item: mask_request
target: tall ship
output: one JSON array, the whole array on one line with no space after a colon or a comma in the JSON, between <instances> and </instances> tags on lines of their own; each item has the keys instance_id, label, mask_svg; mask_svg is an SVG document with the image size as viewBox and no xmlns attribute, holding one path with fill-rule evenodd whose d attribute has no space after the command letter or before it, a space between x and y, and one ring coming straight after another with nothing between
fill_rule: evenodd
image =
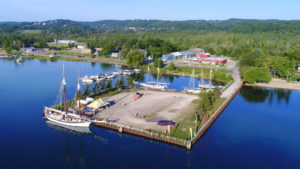
<instances>
[{"instance_id":1,"label":"tall ship","mask_svg":"<svg viewBox=\"0 0 300 169\"><path fill-rule=\"evenodd\" d=\"M210 69L209 79L209 83L208 84L204 84L203 81L200 85L199 83L199 87L203 90L208 91L206 92L211 91L216 87L213 85L212 84L212 69ZM202 74L201 76L203 76Z\"/></svg>"},{"instance_id":2,"label":"tall ship","mask_svg":"<svg viewBox=\"0 0 300 169\"><path fill-rule=\"evenodd\" d=\"M44 110L44 118L59 125L69 126L76 127L89 127L92 121L87 117L82 115L81 112L80 108L80 104L78 104L79 106L72 108L68 107L67 97L66 90L66 83L64 69L64 64L63 67L62 80L57 98L57 105L51 108L49 107L45 107ZM80 83L78 78L78 82L76 90L76 100L75 107L77 102L79 102Z\"/></svg>"},{"instance_id":3,"label":"tall ship","mask_svg":"<svg viewBox=\"0 0 300 169\"><path fill-rule=\"evenodd\" d=\"M201 88L196 88L195 76L195 72L194 69L193 69L191 77L189 81L189 83L188 87L186 87L184 88L184 92L194 94L200 94L201 92ZM201 72L201 77L202 75L202 70ZM203 81L202 79L201 81Z\"/></svg>"},{"instance_id":4,"label":"tall ship","mask_svg":"<svg viewBox=\"0 0 300 169\"><path fill-rule=\"evenodd\" d=\"M159 82L160 69L158 67L157 69L157 73L158 71L156 82L153 82L149 81L149 77L150 71L149 65L148 67L147 78L146 83L140 83L140 85L147 88L154 89L165 90L168 86L167 87L168 83Z\"/></svg>"}]
</instances>

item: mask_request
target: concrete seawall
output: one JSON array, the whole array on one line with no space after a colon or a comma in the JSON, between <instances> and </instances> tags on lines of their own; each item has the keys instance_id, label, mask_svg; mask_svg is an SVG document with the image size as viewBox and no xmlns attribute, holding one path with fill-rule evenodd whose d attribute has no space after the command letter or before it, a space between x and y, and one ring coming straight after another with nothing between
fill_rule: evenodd
<instances>
[{"instance_id":1,"label":"concrete seawall","mask_svg":"<svg viewBox=\"0 0 300 169\"><path fill-rule=\"evenodd\" d=\"M192 145L194 145L205 133L213 123L224 110L227 106L238 93L242 87L243 85L243 83L241 82L238 87L229 98L227 98L223 104L219 107L209 119L198 131L196 135L191 140Z\"/></svg>"},{"instance_id":2,"label":"concrete seawall","mask_svg":"<svg viewBox=\"0 0 300 169\"><path fill-rule=\"evenodd\" d=\"M160 135L156 133L144 131L137 129L135 129L131 127L118 125L107 123L98 122L93 124L95 124L95 125L103 128L107 128L113 130L118 131L121 133L125 133L130 134L141 137L162 142L167 143L178 146L182 147L186 147L187 141L170 137L164 135Z\"/></svg>"}]
</instances>

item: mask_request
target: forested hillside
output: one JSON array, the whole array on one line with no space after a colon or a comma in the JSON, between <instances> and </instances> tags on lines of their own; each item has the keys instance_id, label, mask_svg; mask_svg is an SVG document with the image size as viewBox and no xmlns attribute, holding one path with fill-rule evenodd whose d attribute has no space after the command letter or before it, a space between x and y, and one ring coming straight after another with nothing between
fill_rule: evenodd
<instances>
[{"instance_id":1,"label":"forested hillside","mask_svg":"<svg viewBox=\"0 0 300 169\"><path fill-rule=\"evenodd\" d=\"M116 48L122 49L122 53L126 53L132 49L142 48L147 50L151 55L159 57L165 53L193 48L202 48L211 53L217 55L222 55L231 57L240 61L243 76L251 75L254 72L261 72L261 76L267 73L290 80L296 79L295 70L297 61L300 61L300 21L262 20L251 20L231 19L223 21L207 21L203 20L191 21L170 21L148 20L127 20L123 21L111 20L92 22L80 22L65 20L59 20L40 22L21 22L23 23L10 22L0 23L0 46L8 51L18 50L23 47L28 47L32 46L41 47L46 47L48 42L53 42L54 39L73 39L87 43L90 48L101 47L108 52ZM258 81L266 81L270 78L263 78L249 80L249 82Z\"/></svg>"}]
</instances>

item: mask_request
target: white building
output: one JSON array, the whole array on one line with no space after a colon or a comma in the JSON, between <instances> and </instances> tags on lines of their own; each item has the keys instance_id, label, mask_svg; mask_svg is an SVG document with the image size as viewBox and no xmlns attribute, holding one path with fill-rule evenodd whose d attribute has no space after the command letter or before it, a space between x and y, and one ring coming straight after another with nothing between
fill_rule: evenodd
<instances>
[{"instance_id":1,"label":"white building","mask_svg":"<svg viewBox=\"0 0 300 169\"><path fill-rule=\"evenodd\" d=\"M71 44L69 43L73 44L71 43L77 43L77 41L75 40L57 40L56 43L61 44Z\"/></svg>"},{"instance_id":2,"label":"white building","mask_svg":"<svg viewBox=\"0 0 300 169\"><path fill-rule=\"evenodd\" d=\"M110 57L114 58L118 58L119 56L119 52L114 52L110 54Z\"/></svg>"},{"instance_id":3,"label":"white building","mask_svg":"<svg viewBox=\"0 0 300 169\"><path fill-rule=\"evenodd\" d=\"M87 49L89 48L85 45L77 45L77 49Z\"/></svg>"}]
</instances>

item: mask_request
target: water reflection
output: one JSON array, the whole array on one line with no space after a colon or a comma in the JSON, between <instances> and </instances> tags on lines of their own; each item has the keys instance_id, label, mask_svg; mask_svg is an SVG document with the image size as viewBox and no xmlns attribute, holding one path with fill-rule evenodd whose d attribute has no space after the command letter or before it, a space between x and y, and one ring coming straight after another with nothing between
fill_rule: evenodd
<instances>
[{"instance_id":1,"label":"water reflection","mask_svg":"<svg viewBox=\"0 0 300 169\"><path fill-rule=\"evenodd\" d=\"M111 64L102 63L98 65L100 66L100 68L104 70L109 70L113 67L115 66Z\"/></svg>"},{"instance_id":2,"label":"water reflection","mask_svg":"<svg viewBox=\"0 0 300 169\"><path fill-rule=\"evenodd\" d=\"M252 87L246 86L241 89L240 94L245 100L251 103L263 103L267 101L271 104L274 100L274 98L276 99L278 104L281 104L283 100L287 105L289 102L292 91L291 90L277 89L273 89L271 90L266 88L258 87Z\"/></svg>"},{"instance_id":3,"label":"water reflection","mask_svg":"<svg viewBox=\"0 0 300 169\"><path fill-rule=\"evenodd\" d=\"M60 125L60 124L49 121L46 121L46 124L50 127L57 130L66 131L70 133L77 134L91 134L91 132L89 128L85 127L76 127L70 126Z\"/></svg>"}]
</instances>

